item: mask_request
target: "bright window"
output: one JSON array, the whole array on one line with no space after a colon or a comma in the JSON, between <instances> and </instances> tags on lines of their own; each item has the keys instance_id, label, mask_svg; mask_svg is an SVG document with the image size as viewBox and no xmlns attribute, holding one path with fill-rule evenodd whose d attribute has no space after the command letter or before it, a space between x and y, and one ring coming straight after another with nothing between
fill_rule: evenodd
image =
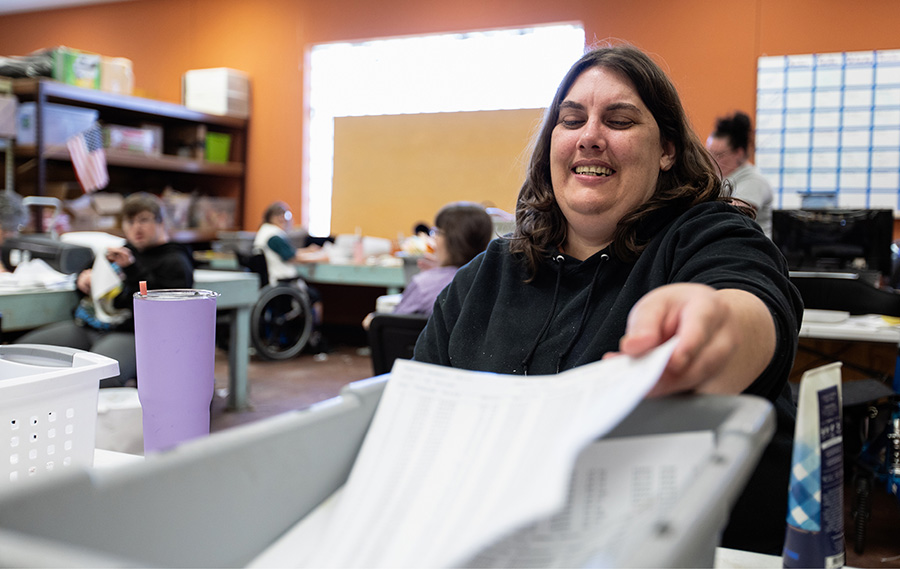
<instances>
[{"instance_id":1,"label":"bright window","mask_svg":"<svg viewBox=\"0 0 900 569\"><path fill-rule=\"evenodd\" d=\"M336 43L313 46L310 56L310 105L307 203L303 209L303 221L313 236L327 236L330 232L335 117L534 108L542 108L548 104L565 72L584 52L584 31L580 25L567 24L510 30L500 30L377 40L360 43Z\"/></svg>"}]
</instances>

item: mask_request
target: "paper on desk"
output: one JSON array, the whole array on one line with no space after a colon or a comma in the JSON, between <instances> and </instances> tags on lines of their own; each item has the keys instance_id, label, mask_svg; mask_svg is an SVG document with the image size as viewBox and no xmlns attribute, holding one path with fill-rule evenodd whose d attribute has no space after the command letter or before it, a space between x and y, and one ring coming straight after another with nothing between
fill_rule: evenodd
<instances>
[{"instance_id":1,"label":"paper on desk","mask_svg":"<svg viewBox=\"0 0 900 569\"><path fill-rule=\"evenodd\" d=\"M0 290L19 291L33 289L40 289L55 290L73 288L74 280L74 275L67 275L55 270L42 259L29 259L18 263L13 273L0 272Z\"/></svg>"},{"instance_id":2,"label":"paper on desk","mask_svg":"<svg viewBox=\"0 0 900 569\"><path fill-rule=\"evenodd\" d=\"M633 409L658 379L674 347L675 339L642 358L619 357L582 366L557 375L524 377L473 372L398 359L350 476L323 527L314 528L315 549L296 552L295 566L322 567L444 567L459 564L508 533L563 508L576 456L589 442L605 434Z\"/></svg>"}]
</instances>

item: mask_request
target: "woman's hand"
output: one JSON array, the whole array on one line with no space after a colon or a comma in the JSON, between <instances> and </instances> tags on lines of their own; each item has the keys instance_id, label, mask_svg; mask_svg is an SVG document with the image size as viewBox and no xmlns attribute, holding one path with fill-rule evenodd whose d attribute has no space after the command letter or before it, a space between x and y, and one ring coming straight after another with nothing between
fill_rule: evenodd
<instances>
[{"instance_id":1,"label":"woman's hand","mask_svg":"<svg viewBox=\"0 0 900 569\"><path fill-rule=\"evenodd\" d=\"M76 285L79 290L86 295L91 295L91 273L92 269L86 269L79 273L76 279Z\"/></svg>"},{"instance_id":2,"label":"woman's hand","mask_svg":"<svg viewBox=\"0 0 900 569\"><path fill-rule=\"evenodd\" d=\"M625 334L620 341L620 354L639 356L678 334L679 340L660 379L650 392L651 396L684 391L737 394L744 390L764 371L774 354L776 333L774 322L766 305L752 293L735 289L717 290L705 285L688 283L680 283L661 287L650 292L638 301L630 312Z\"/></svg>"},{"instance_id":3,"label":"woman's hand","mask_svg":"<svg viewBox=\"0 0 900 569\"><path fill-rule=\"evenodd\" d=\"M119 267L124 268L131 265L136 261L131 250L126 247L113 247L108 249L106 257L109 262L117 264Z\"/></svg>"}]
</instances>

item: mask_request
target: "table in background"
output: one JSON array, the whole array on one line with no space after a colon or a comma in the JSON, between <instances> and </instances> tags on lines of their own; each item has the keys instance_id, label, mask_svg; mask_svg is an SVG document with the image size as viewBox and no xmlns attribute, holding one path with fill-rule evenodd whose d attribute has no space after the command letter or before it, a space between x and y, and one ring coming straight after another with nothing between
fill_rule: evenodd
<instances>
[{"instance_id":1,"label":"table in background","mask_svg":"<svg viewBox=\"0 0 900 569\"><path fill-rule=\"evenodd\" d=\"M802 338L823 339L853 341L884 342L900 345L900 326L890 324L881 315L857 315L835 322L825 322L804 318L799 335Z\"/></svg>"},{"instance_id":2,"label":"table in background","mask_svg":"<svg viewBox=\"0 0 900 569\"><path fill-rule=\"evenodd\" d=\"M259 296L259 280L257 275L248 272L205 270L199 269L194 272L196 288L211 290L220 294L217 300L217 310L229 310L232 314L228 355L229 391L226 405L229 410L242 410L248 408L248 376L250 333L250 318L252 309Z\"/></svg>"},{"instance_id":3,"label":"table in background","mask_svg":"<svg viewBox=\"0 0 900 569\"><path fill-rule=\"evenodd\" d=\"M297 274L310 283L334 284L363 286L386 287L388 295L398 293L407 286L409 280L419 269L413 264L408 264L394 266L317 263L315 264L303 264L297 265Z\"/></svg>"},{"instance_id":4,"label":"table in background","mask_svg":"<svg viewBox=\"0 0 900 569\"><path fill-rule=\"evenodd\" d=\"M228 355L229 391L227 405L231 410L242 410L248 406L248 376L250 333L250 313L258 297L259 284L257 276L251 273L230 271L196 270L194 274L196 288L211 290L220 294L217 300L217 310L229 310L232 315L230 327L230 346L246 346L246 349L230 349ZM32 289L13 291L0 291L0 311L3 331L23 331L33 329L44 325L71 319L79 298L73 288L52 290L44 289Z\"/></svg>"},{"instance_id":5,"label":"table in background","mask_svg":"<svg viewBox=\"0 0 900 569\"><path fill-rule=\"evenodd\" d=\"M881 315L855 315L831 322L821 321L821 316L829 311L810 311L804 313L808 315L815 315L815 318L804 317L799 335L801 339L834 341L847 344L847 352L858 357L845 361L845 365L856 368L865 375L871 373L893 377L894 389L900 388L900 366L898 360L898 348L900 348L900 326L892 324ZM835 360L843 360L844 351L832 354L820 352L807 346L805 350L823 358L831 358ZM871 361L881 361L883 369L871 369ZM860 355L870 355L863 364L854 365L854 361L860 362ZM863 345L870 342L883 345L883 347ZM886 363L882 360L890 354L890 361Z\"/></svg>"}]
</instances>

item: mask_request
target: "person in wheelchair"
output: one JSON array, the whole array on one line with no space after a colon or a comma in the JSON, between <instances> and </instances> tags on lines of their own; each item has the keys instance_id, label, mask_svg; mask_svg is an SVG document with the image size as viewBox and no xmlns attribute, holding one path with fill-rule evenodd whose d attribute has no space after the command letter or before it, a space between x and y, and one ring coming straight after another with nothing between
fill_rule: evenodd
<instances>
[{"instance_id":1,"label":"person in wheelchair","mask_svg":"<svg viewBox=\"0 0 900 569\"><path fill-rule=\"evenodd\" d=\"M275 201L264 211L262 222L253 241L253 250L264 253L268 274L269 285L289 281L308 295L313 314L313 331L308 342L309 349L316 353L328 351L323 337L319 328L322 322L324 306L319 292L297 276L297 271L294 265L300 263L326 261L327 258L319 245L313 243L297 249L292 243L289 233L293 225L293 217L291 209L285 202Z\"/></svg>"},{"instance_id":2,"label":"person in wheelchair","mask_svg":"<svg viewBox=\"0 0 900 569\"><path fill-rule=\"evenodd\" d=\"M431 231L434 242L433 246L434 252L427 269L420 263L421 271L412 278L403 293L400 301L393 309L393 314L417 314L430 315L436 298L446 285L452 281L458 269L470 261L485 249L493 236L493 223L485 208L479 204L468 202L455 202L446 205L440 209L435 218L435 226ZM370 313L363 321L363 328L367 330L375 313Z\"/></svg>"}]
</instances>

